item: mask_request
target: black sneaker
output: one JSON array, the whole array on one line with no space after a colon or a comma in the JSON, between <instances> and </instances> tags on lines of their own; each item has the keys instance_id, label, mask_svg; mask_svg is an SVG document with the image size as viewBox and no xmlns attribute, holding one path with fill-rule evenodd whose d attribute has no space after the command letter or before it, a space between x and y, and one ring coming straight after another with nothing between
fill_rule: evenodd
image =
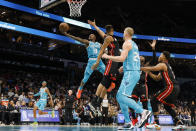
<instances>
[{"instance_id":1,"label":"black sneaker","mask_svg":"<svg viewBox=\"0 0 196 131\"><path fill-rule=\"evenodd\" d=\"M139 128L143 127L149 118L152 114L152 112L148 110L144 110L141 115L142 115L141 118L140 122L138 126Z\"/></svg>"},{"instance_id":2,"label":"black sneaker","mask_svg":"<svg viewBox=\"0 0 196 131\"><path fill-rule=\"evenodd\" d=\"M118 127L118 130L130 130L134 128L135 127L131 124L133 123L126 123L122 126Z\"/></svg>"}]
</instances>

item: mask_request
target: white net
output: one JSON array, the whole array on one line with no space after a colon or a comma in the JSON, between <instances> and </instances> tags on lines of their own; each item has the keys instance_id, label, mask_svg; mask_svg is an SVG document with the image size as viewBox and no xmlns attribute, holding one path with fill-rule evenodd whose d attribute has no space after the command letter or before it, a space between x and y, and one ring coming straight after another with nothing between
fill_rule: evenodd
<instances>
[{"instance_id":1,"label":"white net","mask_svg":"<svg viewBox=\"0 0 196 131\"><path fill-rule=\"evenodd\" d=\"M67 0L68 4L69 4L70 12L70 16L73 17L80 17L81 15L81 11L82 7L86 2L86 0Z\"/></svg>"}]
</instances>

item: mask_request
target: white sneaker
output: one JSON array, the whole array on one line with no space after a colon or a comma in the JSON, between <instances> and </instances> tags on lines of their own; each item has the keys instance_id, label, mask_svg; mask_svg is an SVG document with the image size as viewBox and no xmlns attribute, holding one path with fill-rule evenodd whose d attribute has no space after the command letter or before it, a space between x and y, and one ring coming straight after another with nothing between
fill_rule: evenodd
<instances>
[{"instance_id":1,"label":"white sneaker","mask_svg":"<svg viewBox=\"0 0 196 131\"><path fill-rule=\"evenodd\" d=\"M134 127L131 122L130 123L126 123L122 126L118 127L118 130L130 130L134 128Z\"/></svg>"},{"instance_id":2,"label":"white sneaker","mask_svg":"<svg viewBox=\"0 0 196 131\"><path fill-rule=\"evenodd\" d=\"M138 128L140 128L144 126L148 119L152 114L152 112L148 110L143 110L142 114L140 115L142 115L141 118L139 125L138 123Z\"/></svg>"},{"instance_id":3,"label":"white sneaker","mask_svg":"<svg viewBox=\"0 0 196 131\"><path fill-rule=\"evenodd\" d=\"M184 125L177 125L179 126L174 126L176 127L172 128L172 130L176 130L183 129L185 130L187 127Z\"/></svg>"},{"instance_id":4,"label":"white sneaker","mask_svg":"<svg viewBox=\"0 0 196 131\"><path fill-rule=\"evenodd\" d=\"M145 128L149 129L153 129L160 130L161 128L161 126L157 124L150 124L145 126L147 127Z\"/></svg>"},{"instance_id":5,"label":"white sneaker","mask_svg":"<svg viewBox=\"0 0 196 131\"><path fill-rule=\"evenodd\" d=\"M97 112L91 103L88 104L90 108L94 114L96 116L97 116Z\"/></svg>"},{"instance_id":6,"label":"white sneaker","mask_svg":"<svg viewBox=\"0 0 196 131\"><path fill-rule=\"evenodd\" d=\"M102 114L99 108L97 108L97 112L99 118L100 116L101 118Z\"/></svg>"}]
</instances>

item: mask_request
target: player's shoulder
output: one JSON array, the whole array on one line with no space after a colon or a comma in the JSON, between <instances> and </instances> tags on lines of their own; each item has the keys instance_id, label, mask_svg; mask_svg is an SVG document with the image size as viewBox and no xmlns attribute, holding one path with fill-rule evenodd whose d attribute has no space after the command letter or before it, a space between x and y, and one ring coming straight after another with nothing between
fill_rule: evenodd
<instances>
[{"instance_id":1,"label":"player's shoulder","mask_svg":"<svg viewBox=\"0 0 196 131\"><path fill-rule=\"evenodd\" d=\"M106 37L105 35L105 40L114 41L114 38L112 36L108 35Z\"/></svg>"}]
</instances>

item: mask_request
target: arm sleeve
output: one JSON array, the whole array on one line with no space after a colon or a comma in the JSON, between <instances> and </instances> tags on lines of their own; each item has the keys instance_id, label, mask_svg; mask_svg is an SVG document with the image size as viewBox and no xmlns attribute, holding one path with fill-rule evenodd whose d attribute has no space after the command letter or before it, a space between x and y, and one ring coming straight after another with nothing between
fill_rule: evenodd
<instances>
[{"instance_id":1,"label":"arm sleeve","mask_svg":"<svg viewBox=\"0 0 196 131\"><path fill-rule=\"evenodd\" d=\"M157 64L156 51L154 50L152 50L153 54L153 57L150 61L150 65L156 65Z\"/></svg>"}]
</instances>

